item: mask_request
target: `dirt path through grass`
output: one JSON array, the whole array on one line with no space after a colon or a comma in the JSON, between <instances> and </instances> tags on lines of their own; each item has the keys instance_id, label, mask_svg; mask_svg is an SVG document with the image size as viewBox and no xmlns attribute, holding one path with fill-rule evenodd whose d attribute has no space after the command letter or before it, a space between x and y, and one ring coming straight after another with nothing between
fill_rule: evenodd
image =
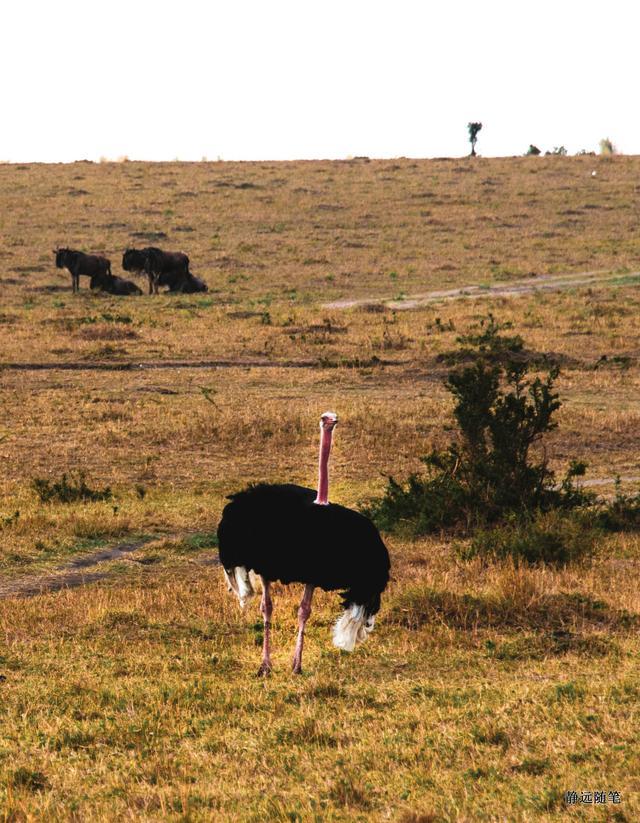
<instances>
[{"instance_id":1,"label":"dirt path through grass","mask_svg":"<svg viewBox=\"0 0 640 823\"><path fill-rule=\"evenodd\" d=\"M619 478L614 477L596 478L580 481L580 487L595 487L615 484L617 478L622 483L640 483L640 476L620 476Z\"/></svg>"},{"instance_id":2,"label":"dirt path through grass","mask_svg":"<svg viewBox=\"0 0 640 823\"><path fill-rule=\"evenodd\" d=\"M29 575L19 578L6 581L0 581L0 599L12 597L30 597L41 593L55 591L65 588L72 588L104 578L108 573L103 571L85 572L86 569L104 562L122 558L156 540L159 536L148 536L137 540L124 542L111 547L87 554L76 555L67 563L56 568L51 572Z\"/></svg>"},{"instance_id":3,"label":"dirt path through grass","mask_svg":"<svg viewBox=\"0 0 640 823\"><path fill-rule=\"evenodd\" d=\"M184 539L188 534L156 534L125 542L88 554L80 554L73 557L66 563L49 572L28 575L10 580L0 581L0 600L15 597L30 597L67 588L74 588L111 577L114 573L109 570L95 570L88 573L87 569L108 562L128 557L132 553L157 541ZM205 558L200 561L205 565L217 565L217 558Z\"/></svg>"},{"instance_id":4,"label":"dirt path through grass","mask_svg":"<svg viewBox=\"0 0 640 823\"><path fill-rule=\"evenodd\" d=\"M544 275L513 281L509 284L481 285L473 285L444 290L438 290L408 296L401 298L375 298L345 299L323 304L323 308L334 309L354 308L370 304L381 304L393 309L411 309L437 302L470 298L515 297L541 292L558 291L583 286L597 285L640 276L640 272L621 274L601 270L574 274Z\"/></svg>"},{"instance_id":5,"label":"dirt path through grass","mask_svg":"<svg viewBox=\"0 0 640 823\"><path fill-rule=\"evenodd\" d=\"M84 363L75 361L66 362L0 363L0 370L21 371L115 371L146 371L180 369L227 369L260 368L283 369L316 369L326 367L318 360L239 360L173 361L149 361L136 363L126 362L96 362ZM370 361L366 360L358 361L355 365L365 367L369 365L388 366L406 365L406 361L389 360L376 358Z\"/></svg>"},{"instance_id":6,"label":"dirt path through grass","mask_svg":"<svg viewBox=\"0 0 640 823\"><path fill-rule=\"evenodd\" d=\"M317 361L291 361L247 360L163 361L159 360L134 363L130 362L106 362L102 361L90 362L44 362L0 363L0 371L4 369L15 371L45 371L50 370L73 371L140 371L172 369L249 368L312 368L318 366Z\"/></svg>"}]
</instances>

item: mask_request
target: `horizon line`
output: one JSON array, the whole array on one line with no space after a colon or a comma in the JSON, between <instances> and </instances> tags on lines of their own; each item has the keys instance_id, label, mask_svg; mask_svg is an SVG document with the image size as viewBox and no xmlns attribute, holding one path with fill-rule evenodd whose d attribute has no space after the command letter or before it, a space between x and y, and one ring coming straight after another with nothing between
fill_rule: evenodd
<instances>
[{"instance_id":1,"label":"horizon line","mask_svg":"<svg viewBox=\"0 0 640 823\"><path fill-rule=\"evenodd\" d=\"M460 155L426 156L400 155L379 156L361 155L349 155L338 157L260 158L262 159L246 158L234 159L221 157L211 158L204 156L199 159L182 159L177 157L161 159L132 158L126 155L113 158L102 157L98 159L78 158L71 160L20 160L0 159L0 166L37 165L71 165L79 163L85 163L98 165L136 163L163 164L206 164L243 163L254 164L265 163L348 162L358 161L365 162L410 160L415 161L505 160L512 159L537 159L549 157L575 158L582 157L592 157L610 159L616 157L636 157L640 154L628 153L617 151L610 154L594 151L580 151L573 153L560 154L553 152L542 152L538 155L525 154L483 155L478 153L474 156L468 154Z\"/></svg>"}]
</instances>

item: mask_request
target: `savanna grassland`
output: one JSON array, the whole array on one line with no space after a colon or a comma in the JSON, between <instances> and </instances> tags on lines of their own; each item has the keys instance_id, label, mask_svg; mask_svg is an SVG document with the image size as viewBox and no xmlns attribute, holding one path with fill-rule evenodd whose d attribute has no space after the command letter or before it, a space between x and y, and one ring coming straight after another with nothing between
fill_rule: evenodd
<instances>
[{"instance_id":1,"label":"savanna grassland","mask_svg":"<svg viewBox=\"0 0 640 823\"><path fill-rule=\"evenodd\" d=\"M640 812L639 698L640 540L631 533L607 536L590 562L558 569L459 560L459 537L413 539L387 535L394 573L373 637L349 656L330 646L330 627L339 610L336 595L316 593L301 678L290 675L299 589L275 589L274 675L256 679L262 630L256 603L242 616L216 565L215 528L227 494L256 479L315 483L318 415L329 408L341 415L332 462L332 499L351 506L381 492L388 474L401 478L421 467L420 456L450 439L452 399L441 384L455 339L490 311L561 367L559 426L543 443L550 463L560 473L573 458L583 458L601 493L611 492L613 476L640 476L640 296L640 157L540 158L259 163L0 165L0 459L0 820L435 821L639 820ZM89 292L86 277L72 296L70 275L55 268L52 249L62 245L107 255L118 275L123 249L148 245L186 251L209 293L116 298ZM90 488L111 492L95 502L40 502L32 481L77 480L83 472ZM620 803L565 805L567 790L620 792ZM518 291L519 282L566 274L569 282L554 291ZM454 300L435 300L429 291L478 286L477 292ZM340 301L358 301L350 308L327 307Z\"/></svg>"}]
</instances>

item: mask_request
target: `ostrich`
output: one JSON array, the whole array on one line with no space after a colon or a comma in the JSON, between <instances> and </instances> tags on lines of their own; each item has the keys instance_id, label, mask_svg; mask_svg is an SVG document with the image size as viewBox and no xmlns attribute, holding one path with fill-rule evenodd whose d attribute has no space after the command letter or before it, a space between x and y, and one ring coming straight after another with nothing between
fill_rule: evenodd
<instances>
[{"instance_id":1,"label":"ostrich","mask_svg":"<svg viewBox=\"0 0 640 823\"><path fill-rule=\"evenodd\" d=\"M298 612L298 632L293 661L293 673L301 674L305 626L310 614L313 589L340 590L345 610L334 626L333 641L337 647L350 651L372 631L376 614L380 607L380 596L388 584L390 564L388 551L373 523L362 514L337 504L328 502L328 466L333 430L337 423L337 414L328 411L321 416L318 490L291 484L257 484L230 496L218 527L219 555L229 589L235 592L242 608L255 591L256 574L262 580L261 610L264 621L263 661L257 674L266 676L271 672L270 641L272 602L270 590L273 581L304 583L304 591Z\"/></svg>"}]
</instances>

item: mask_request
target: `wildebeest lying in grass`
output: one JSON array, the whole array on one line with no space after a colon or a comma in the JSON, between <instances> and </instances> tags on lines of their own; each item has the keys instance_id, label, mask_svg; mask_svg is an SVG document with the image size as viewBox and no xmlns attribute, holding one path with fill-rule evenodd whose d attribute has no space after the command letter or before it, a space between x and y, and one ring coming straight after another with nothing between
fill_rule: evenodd
<instances>
[{"instance_id":1,"label":"wildebeest lying in grass","mask_svg":"<svg viewBox=\"0 0 640 823\"><path fill-rule=\"evenodd\" d=\"M174 288L169 288L169 292L190 293L208 292L208 285L200 278L194 275L189 272L186 278L185 278Z\"/></svg>"},{"instance_id":2,"label":"wildebeest lying in grass","mask_svg":"<svg viewBox=\"0 0 640 823\"><path fill-rule=\"evenodd\" d=\"M67 268L71 274L72 278L72 290L74 293L79 291L79 279L81 275L92 277L99 275L111 275L110 261L105 257L97 255L90 255L83 252L66 248L60 248L52 251L56 256L55 264L57 268Z\"/></svg>"},{"instance_id":3,"label":"wildebeest lying in grass","mask_svg":"<svg viewBox=\"0 0 640 823\"><path fill-rule=\"evenodd\" d=\"M142 291L137 285L132 282L117 276L110 274L103 273L92 276L90 283L90 289L101 291L115 295L141 295Z\"/></svg>"},{"instance_id":4,"label":"wildebeest lying in grass","mask_svg":"<svg viewBox=\"0 0 640 823\"><path fill-rule=\"evenodd\" d=\"M147 247L143 249L127 249L124 254L122 264L124 270L139 273L146 273L149 280L149 294L157 294L160 286L168 286L170 291L202 291L202 288L183 288L183 283L186 287L188 278L194 276L189 273L189 259L187 255L181 252L167 252L155 247Z\"/></svg>"}]
</instances>

